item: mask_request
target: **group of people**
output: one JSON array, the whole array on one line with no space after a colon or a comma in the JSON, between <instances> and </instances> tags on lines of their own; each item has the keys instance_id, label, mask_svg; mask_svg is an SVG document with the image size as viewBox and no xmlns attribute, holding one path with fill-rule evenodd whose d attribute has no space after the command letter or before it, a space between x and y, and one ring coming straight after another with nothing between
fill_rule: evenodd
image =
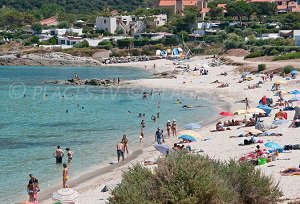
<instances>
[{"instance_id":1,"label":"group of people","mask_svg":"<svg viewBox=\"0 0 300 204\"><path fill-rule=\"evenodd\" d=\"M177 120L173 119L172 124L170 120L168 120L166 125L167 133L167 137L170 138L172 133L173 138L174 137L178 136L177 135L177 126L176 121ZM164 137L163 130L158 127L156 132L155 133L155 141L158 143L156 144L161 144L165 142L164 139Z\"/></svg>"},{"instance_id":2,"label":"group of people","mask_svg":"<svg viewBox=\"0 0 300 204\"><path fill-rule=\"evenodd\" d=\"M56 159L56 163L60 164L61 162L62 164L62 160L64 156L64 152L60 147L59 145L58 145L54 153L53 154L53 155ZM72 152L70 148L66 148L68 160L69 164L72 161L73 157L73 150Z\"/></svg>"},{"instance_id":3,"label":"group of people","mask_svg":"<svg viewBox=\"0 0 300 204\"><path fill-rule=\"evenodd\" d=\"M36 202L38 199L38 193L40 190L39 186L39 182L37 178L31 174L29 174L30 179L29 180L27 187L27 191L29 198L29 202Z\"/></svg>"}]
</instances>

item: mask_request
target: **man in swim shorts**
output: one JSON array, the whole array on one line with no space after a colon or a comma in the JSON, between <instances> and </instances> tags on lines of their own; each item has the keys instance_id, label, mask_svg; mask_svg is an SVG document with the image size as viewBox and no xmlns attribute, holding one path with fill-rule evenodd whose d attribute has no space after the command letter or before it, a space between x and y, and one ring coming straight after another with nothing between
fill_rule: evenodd
<instances>
[{"instance_id":1,"label":"man in swim shorts","mask_svg":"<svg viewBox=\"0 0 300 204\"><path fill-rule=\"evenodd\" d=\"M117 144L117 151L118 162L119 164L120 158L121 156L124 163L125 162L124 155L125 147L123 143L121 142Z\"/></svg>"},{"instance_id":2,"label":"man in swim shorts","mask_svg":"<svg viewBox=\"0 0 300 204\"><path fill-rule=\"evenodd\" d=\"M64 154L63 150L61 150L59 145L58 144L57 148L53 154L53 155L56 159L56 163L62 163L62 158L64 155Z\"/></svg>"}]
</instances>

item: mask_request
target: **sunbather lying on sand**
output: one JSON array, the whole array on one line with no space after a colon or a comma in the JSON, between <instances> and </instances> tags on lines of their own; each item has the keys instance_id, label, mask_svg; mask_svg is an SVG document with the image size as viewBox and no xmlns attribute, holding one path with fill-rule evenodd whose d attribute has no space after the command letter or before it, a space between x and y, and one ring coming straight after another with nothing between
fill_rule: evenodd
<instances>
[{"instance_id":1,"label":"sunbather lying on sand","mask_svg":"<svg viewBox=\"0 0 300 204\"><path fill-rule=\"evenodd\" d=\"M261 86L257 84L253 85L250 85L246 88L244 90L254 89L259 88L261 88Z\"/></svg>"},{"instance_id":2,"label":"sunbather lying on sand","mask_svg":"<svg viewBox=\"0 0 300 204\"><path fill-rule=\"evenodd\" d=\"M229 87L229 84L228 83L224 83L216 87L219 88Z\"/></svg>"},{"instance_id":3,"label":"sunbather lying on sand","mask_svg":"<svg viewBox=\"0 0 300 204\"><path fill-rule=\"evenodd\" d=\"M279 173L283 176L287 176L300 175L300 168L289 168L287 169L282 171Z\"/></svg>"},{"instance_id":4,"label":"sunbather lying on sand","mask_svg":"<svg viewBox=\"0 0 300 204\"><path fill-rule=\"evenodd\" d=\"M224 82L219 82L219 80L216 80L212 82L209 84L218 83L222 83Z\"/></svg>"}]
</instances>

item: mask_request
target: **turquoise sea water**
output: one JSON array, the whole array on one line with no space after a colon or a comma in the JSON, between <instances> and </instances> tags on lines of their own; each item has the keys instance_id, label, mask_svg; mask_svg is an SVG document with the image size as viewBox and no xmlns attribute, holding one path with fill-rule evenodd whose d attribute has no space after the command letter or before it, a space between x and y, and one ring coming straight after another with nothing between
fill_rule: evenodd
<instances>
[{"instance_id":1,"label":"turquoise sea water","mask_svg":"<svg viewBox=\"0 0 300 204\"><path fill-rule=\"evenodd\" d=\"M70 178L110 158L115 156L115 146L123 134L127 134L130 142L131 151L140 146L138 142L141 118L138 117L138 113L145 113L147 117L143 118L146 122L145 135L149 144L153 140L152 136L157 126L165 127L166 120L176 118L179 126L189 123L201 121L214 115L214 111L210 108L196 108L189 110L184 109L179 105L175 105L174 101L179 98L186 104L212 106L213 104L203 99L195 101L193 96L175 92L163 92L159 95L157 90L144 101L141 92L151 90L137 89L90 87L85 86L79 87L56 85L48 85L43 82L49 80L59 80L71 78L76 71L81 78L107 78L120 77L122 81L126 79L151 78L152 74L136 69L111 67L105 68L20 67L0 67L0 181L0 204L13 203L27 196L26 189L29 173L36 175L39 179L42 190L57 183L61 180L61 165L56 165L52 154L58 144L64 149L69 146L74 152L74 158L70 167ZM151 115L160 111L160 117L155 124L150 119ZM157 102L161 103L158 111Z\"/></svg>"}]
</instances>

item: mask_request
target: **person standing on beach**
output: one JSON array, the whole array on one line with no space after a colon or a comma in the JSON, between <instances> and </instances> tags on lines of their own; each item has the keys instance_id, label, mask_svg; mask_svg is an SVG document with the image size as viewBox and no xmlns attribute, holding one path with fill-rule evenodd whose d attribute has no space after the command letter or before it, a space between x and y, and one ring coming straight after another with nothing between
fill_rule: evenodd
<instances>
[{"instance_id":1,"label":"person standing on beach","mask_svg":"<svg viewBox=\"0 0 300 204\"><path fill-rule=\"evenodd\" d=\"M248 108L250 109L248 98L245 98L246 111Z\"/></svg>"},{"instance_id":2,"label":"person standing on beach","mask_svg":"<svg viewBox=\"0 0 300 204\"><path fill-rule=\"evenodd\" d=\"M272 71L270 74L270 80L271 82L274 76L274 73Z\"/></svg>"},{"instance_id":3,"label":"person standing on beach","mask_svg":"<svg viewBox=\"0 0 300 204\"><path fill-rule=\"evenodd\" d=\"M120 84L120 78L118 76L117 83L119 87Z\"/></svg>"},{"instance_id":4,"label":"person standing on beach","mask_svg":"<svg viewBox=\"0 0 300 204\"><path fill-rule=\"evenodd\" d=\"M156 132L155 135L155 140L157 143L158 144L162 144L162 132L161 132L159 127L158 127Z\"/></svg>"},{"instance_id":5,"label":"person standing on beach","mask_svg":"<svg viewBox=\"0 0 300 204\"><path fill-rule=\"evenodd\" d=\"M171 128L173 137L177 136L177 126L176 121L174 118L171 126Z\"/></svg>"},{"instance_id":6,"label":"person standing on beach","mask_svg":"<svg viewBox=\"0 0 300 204\"><path fill-rule=\"evenodd\" d=\"M123 143L124 147L124 153L127 152L125 153L129 154L128 147L128 139L126 135L123 135L122 141L121 142Z\"/></svg>"},{"instance_id":7,"label":"person standing on beach","mask_svg":"<svg viewBox=\"0 0 300 204\"><path fill-rule=\"evenodd\" d=\"M63 150L61 150L59 145L58 144L57 148L53 154L53 155L56 159L56 163L62 163L62 159L64 155L64 154Z\"/></svg>"},{"instance_id":8,"label":"person standing on beach","mask_svg":"<svg viewBox=\"0 0 300 204\"><path fill-rule=\"evenodd\" d=\"M29 202L36 202L37 200L37 191L34 185L33 181L30 180L28 185L27 186L27 190L29 197Z\"/></svg>"},{"instance_id":9,"label":"person standing on beach","mask_svg":"<svg viewBox=\"0 0 300 204\"><path fill-rule=\"evenodd\" d=\"M36 189L37 193L38 192L40 191L38 179L34 176L32 175L34 174L29 174L30 179L29 182L32 181L33 184Z\"/></svg>"},{"instance_id":10,"label":"person standing on beach","mask_svg":"<svg viewBox=\"0 0 300 204\"><path fill-rule=\"evenodd\" d=\"M68 188L68 186L67 182L69 178L68 175L68 170L67 165L65 162L63 165L63 188Z\"/></svg>"},{"instance_id":11,"label":"person standing on beach","mask_svg":"<svg viewBox=\"0 0 300 204\"><path fill-rule=\"evenodd\" d=\"M73 153L70 149L71 148L66 148L68 159L68 163L70 163L72 161Z\"/></svg>"},{"instance_id":12,"label":"person standing on beach","mask_svg":"<svg viewBox=\"0 0 300 204\"><path fill-rule=\"evenodd\" d=\"M121 142L117 144L117 150L118 164L120 160L120 157L122 157L122 161L125 162L124 155L125 147L123 143L122 144L122 140Z\"/></svg>"},{"instance_id":13,"label":"person standing on beach","mask_svg":"<svg viewBox=\"0 0 300 204\"><path fill-rule=\"evenodd\" d=\"M171 132L171 124L170 120L168 120L166 125L168 138L170 138Z\"/></svg>"}]
</instances>

